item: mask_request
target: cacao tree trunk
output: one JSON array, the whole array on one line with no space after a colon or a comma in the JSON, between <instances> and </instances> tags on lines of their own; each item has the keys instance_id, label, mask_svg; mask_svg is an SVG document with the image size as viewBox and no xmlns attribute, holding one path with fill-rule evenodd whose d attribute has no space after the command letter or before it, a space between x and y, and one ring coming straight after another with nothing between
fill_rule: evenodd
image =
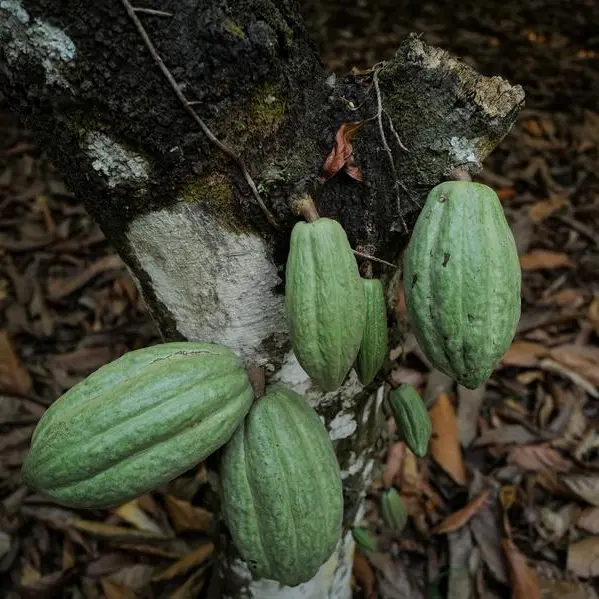
<instances>
[{"instance_id":1,"label":"cacao tree trunk","mask_svg":"<svg viewBox=\"0 0 599 599\"><path fill-rule=\"evenodd\" d=\"M290 230L295 220L293 201L306 193L314 197L321 215L339 219L354 248L392 262L397 259L428 190L458 167L476 173L485 157L508 132L523 104L523 90L497 77L485 78L439 49L427 46L417 35L408 37L391 60L369 72L334 78L325 71L304 27L295 0L168 0L154 3L163 14L136 13L186 98L216 137L236 152L276 221L275 228L259 208L239 164L221 151L193 121L157 66L120 0L92 3L75 0L0 0L0 89L46 149L71 188L98 222L129 268L165 340L188 339L226 344L250 363L265 367L267 385L282 384L304 394L325 420L336 449L344 478L345 532L337 552L312 581L290 590L270 581L251 581L246 565L230 551L223 555L220 595L230 597L337 599L349 597L353 544L349 527L360 518L363 498L373 475L378 409L384 399L382 386L361 387L353 373L338 392L323 394L309 380L290 349L283 302L284 268ZM325 181L322 168L342 122L363 122L354 139L354 158L363 181L343 170ZM392 309L397 271L373 261L374 274L385 280Z\"/></svg>"}]
</instances>

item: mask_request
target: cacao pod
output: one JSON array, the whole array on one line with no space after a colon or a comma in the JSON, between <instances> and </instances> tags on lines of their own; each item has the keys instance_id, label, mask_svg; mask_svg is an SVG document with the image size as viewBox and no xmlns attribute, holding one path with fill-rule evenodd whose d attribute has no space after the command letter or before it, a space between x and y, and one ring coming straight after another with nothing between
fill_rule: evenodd
<instances>
[{"instance_id":1,"label":"cacao pod","mask_svg":"<svg viewBox=\"0 0 599 599\"><path fill-rule=\"evenodd\" d=\"M395 488L391 487L383 492L381 496L381 510L383 518L385 522L393 532L397 534L401 533L407 524L408 516L406 508L399 494Z\"/></svg>"},{"instance_id":2,"label":"cacao pod","mask_svg":"<svg viewBox=\"0 0 599 599\"><path fill-rule=\"evenodd\" d=\"M142 494L176 477L197 464L227 441L249 410L253 399L253 391L241 361L231 350L223 346L204 343L179 342L161 344L130 352L97 370L57 399L44 414L35 429L30 450L23 465L22 474L25 483L41 491L59 503L70 506L95 508L115 506Z\"/></svg>"},{"instance_id":3,"label":"cacao pod","mask_svg":"<svg viewBox=\"0 0 599 599\"><path fill-rule=\"evenodd\" d=\"M389 401L397 426L402 432L407 445L412 452L421 458L427 454L428 445L432 432L432 425L425 404L415 388L407 384L403 384L390 391Z\"/></svg>"},{"instance_id":4,"label":"cacao pod","mask_svg":"<svg viewBox=\"0 0 599 599\"><path fill-rule=\"evenodd\" d=\"M363 279L365 295L366 313L364 332L356 363L356 370L359 378L363 385L368 385L374 378L380 369L388 351L387 316L383 288L379 279Z\"/></svg>"},{"instance_id":5,"label":"cacao pod","mask_svg":"<svg viewBox=\"0 0 599 599\"><path fill-rule=\"evenodd\" d=\"M404 289L409 320L422 350L434 366L464 386L471 389L478 387L490 376L496 364L511 344L520 315L521 272L515 241L496 193L487 186L470 181L446 181L432 189L418 218L404 257Z\"/></svg>"},{"instance_id":6,"label":"cacao pod","mask_svg":"<svg viewBox=\"0 0 599 599\"><path fill-rule=\"evenodd\" d=\"M327 430L316 413L299 394L284 389L275 389L254 403L245 420L225 447L221 464L222 506L224 517L238 551L248 564L255 578L268 578L289 586L294 586L311 579L334 551L341 535L343 505L342 488L339 467Z\"/></svg>"},{"instance_id":7,"label":"cacao pod","mask_svg":"<svg viewBox=\"0 0 599 599\"><path fill-rule=\"evenodd\" d=\"M299 222L293 227L286 269L285 296L292 346L299 363L309 376L325 391L335 390L341 385L356 359L362 339L365 320L365 306L364 289L355 258L344 230L337 221L326 218L320 218L311 223Z\"/></svg>"},{"instance_id":8,"label":"cacao pod","mask_svg":"<svg viewBox=\"0 0 599 599\"><path fill-rule=\"evenodd\" d=\"M359 527L352 529L352 534L355 541L361 549L373 552L377 550L377 545L376 541L368 531L367 529Z\"/></svg>"}]
</instances>

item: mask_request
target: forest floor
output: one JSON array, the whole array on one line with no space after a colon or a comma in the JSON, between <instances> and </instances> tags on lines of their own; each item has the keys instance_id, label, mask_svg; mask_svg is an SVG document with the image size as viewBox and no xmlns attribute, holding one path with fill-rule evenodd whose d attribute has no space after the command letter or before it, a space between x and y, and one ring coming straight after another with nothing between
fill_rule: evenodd
<instances>
[{"instance_id":1,"label":"forest floor","mask_svg":"<svg viewBox=\"0 0 599 599\"><path fill-rule=\"evenodd\" d=\"M485 74L498 74L524 87L528 102L516 126L489 159L480 178L497 189L517 241L523 273L522 316L515 341L486 387L473 392L457 388L437 373L429 373L410 338L393 352L397 359L393 377L419 387L431 407L433 434L429 457L418 461L405 447L391 423L363 523L377 542L377 550L356 553L354 580L356 597L391 599L449 598L596 599L599 573L599 170L599 2L585 1L530 0L526 2L379 0L302 1L307 21L327 66L339 74L389 58L409 31L421 32L426 41L446 48ZM156 492L113 510L79 512L53 506L23 487L18 473L36 422L53 399L94 370L125 352L157 341L156 331L124 266L90 217L61 181L29 133L20 128L13 118L0 110L0 598L63 598L200 597L211 572L213 515L202 506L209 484L202 466ZM378 509L381 490L393 484L400 492L409 512L409 523L400 535L388 529ZM406 318L400 301L397 317Z\"/></svg>"}]
</instances>

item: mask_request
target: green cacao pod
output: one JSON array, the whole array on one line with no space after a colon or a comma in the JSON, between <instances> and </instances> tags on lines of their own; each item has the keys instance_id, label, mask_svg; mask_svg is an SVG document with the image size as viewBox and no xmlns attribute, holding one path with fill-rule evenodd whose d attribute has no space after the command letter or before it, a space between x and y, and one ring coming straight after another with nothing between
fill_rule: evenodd
<instances>
[{"instance_id":1,"label":"green cacao pod","mask_svg":"<svg viewBox=\"0 0 599 599\"><path fill-rule=\"evenodd\" d=\"M355 541L360 548L369 551L373 552L377 550L377 546L376 541L368 531L367 529L359 527L352 529L352 535Z\"/></svg>"},{"instance_id":2,"label":"green cacao pod","mask_svg":"<svg viewBox=\"0 0 599 599\"><path fill-rule=\"evenodd\" d=\"M22 474L25 483L41 491L59 503L70 506L96 508L118 505L176 477L197 464L227 442L250 408L254 395L242 363L232 351L224 346L201 343L183 342L162 344L130 352L96 371L56 400L45 413L35 429L30 450L23 465Z\"/></svg>"},{"instance_id":3,"label":"green cacao pod","mask_svg":"<svg viewBox=\"0 0 599 599\"><path fill-rule=\"evenodd\" d=\"M381 496L381 510L383 519L392 531L397 534L401 533L407 524L408 516L406 508L399 494L395 488L391 487L383 492Z\"/></svg>"},{"instance_id":4,"label":"green cacao pod","mask_svg":"<svg viewBox=\"0 0 599 599\"><path fill-rule=\"evenodd\" d=\"M365 306L364 289L355 258L344 230L337 221L326 218L320 218L311 223L299 222L293 227L286 270L285 296L292 346L299 363L311 378L325 391L335 390L341 385L356 359L362 339L365 321Z\"/></svg>"},{"instance_id":5,"label":"green cacao pod","mask_svg":"<svg viewBox=\"0 0 599 599\"><path fill-rule=\"evenodd\" d=\"M422 350L434 366L464 386L471 389L478 387L490 376L496 364L511 344L520 315L521 270L515 242L496 193L487 186L469 181L447 181L433 188L419 217L404 256L404 286L408 317Z\"/></svg>"},{"instance_id":6,"label":"green cacao pod","mask_svg":"<svg viewBox=\"0 0 599 599\"><path fill-rule=\"evenodd\" d=\"M268 578L289 586L295 586L312 578L334 551L341 535L343 506L342 487L338 463L327 431L317 414L299 394L278 388L268 393L254 404L245 420L225 447L221 464L222 504L224 517L238 551L248 564L255 578Z\"/></svg>"},{"instance_id":7,"label":"green cacao pod","mask_svg":"<svg viewBox=\"0 0 599 599\"><path fill-rule=\"evenodd\" d=\"M387 319L384 294L381 282L377 279L363 279L366 308L366 316L363 336L356 363L356 370L359 378L363 385L368 385L374 378L380 369L388 351Z\"/></svg>"},{"instance_id":8,"label":"green cacao pod","mask_svg":"<svg viewBox=\"0 0 599 599\"><path fill-rule=\"evenodd\" d=\"M389 401L395 421L402 432L407 445L412 452L421 458L427 454L428 445L432 432L432 425L424 402L414 387L406 383L390 391Z\"/></svg>"}]
</instances>

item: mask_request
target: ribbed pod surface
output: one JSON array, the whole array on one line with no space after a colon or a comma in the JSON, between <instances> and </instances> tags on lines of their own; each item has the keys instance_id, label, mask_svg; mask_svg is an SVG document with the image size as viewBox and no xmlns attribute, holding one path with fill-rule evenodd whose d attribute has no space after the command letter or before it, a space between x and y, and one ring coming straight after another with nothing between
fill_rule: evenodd
<instances>
[{"instance_id":1,"label":"ribbed pod surface","mask_svg":"<svg viewBox=\"0 0 599 599\"><path fill-rule=\"evenodd\" d=\"M328 433L316 413L301 396L291 391L280 389L269 393L255 403L244 421L225 448L221 468L223 513L236 546L256 577L272 579L289 586L294 586L310 579L333 552L340 538L343 507L342 489L339 468Z\"/></svg>"},{"instance_id":2,"label":"ribbed pod surface","mask_svg":"<svg viewBox=\"0 0 599 599\"><path fill-rule=\"evenodd\" d=\"M88 507L106 507L122 503L174 478L201 461L225 443L248 411L253 400L253 391L241 362L230 349L218 345L184 342L163 344L130 352L93 373L54 402L42 417L33 435L31 449L25 461L22 472L24 481L65 505Z\"/></svg>"},{"instance_id":3,"label":"ribbed pod surface","mask_svg":"<svg viewBox=\"0 0 599 599\"><path fill-rule=\"evenodd\" d=\"M293 350L301 366L322 389L330 391L340 386L356 359L362 339L365 319L365 303L363 286L356 262L344 230L338 222L327 218L320 218L313 222L297 222L292 231L286 271L286 305Z\"/></svg>"},{"instance_id":4,"label":"ribbed pod surface","mask_svg":"<svg viewBox=\"0 0 599 599\"><path fill-rule=\"evenodd\" d=\"M447 181L432 189L418 219L404 258L404 286L408 317L423 351L435 367L469 388L476 388L487 379L513 339L520 315L521 272L515 241L495 192L487 186L469 181Z\"/></svg>"}]
</instances>

